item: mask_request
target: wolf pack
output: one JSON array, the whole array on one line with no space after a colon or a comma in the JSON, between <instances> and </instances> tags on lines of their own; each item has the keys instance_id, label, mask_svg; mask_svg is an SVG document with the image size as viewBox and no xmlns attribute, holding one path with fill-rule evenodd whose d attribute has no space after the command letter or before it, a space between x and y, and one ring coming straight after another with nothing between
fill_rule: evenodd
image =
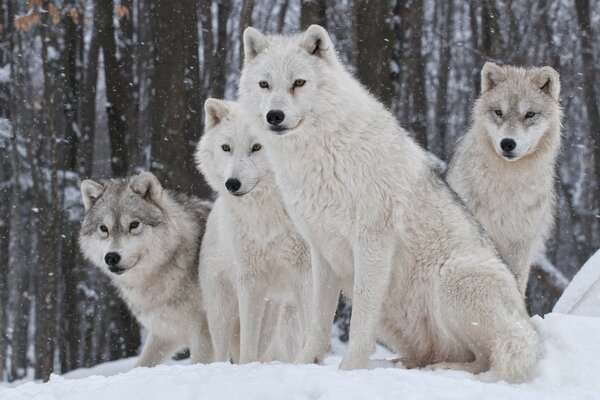
<instances>
[{"instance_id":1,"label":"wolf pack","mask_svg":"<svg viewBox=\"0 0 600 400\"><path fill-rule=\"evenodd\" d=\"M341 292L352 304L348 347L339 367L344 370L371 368L377 340L397 355L396 360L378 360L376 366L464 370L475 374L490 371L496 379L517 383L531 379L544 344L529 319L524 300L530 267L552 228L555 199L555 166L561 140L560 80L552 67L524 68L486 63L481 72L481 93L474 106L471 128L460 138L444 177L425 151L401 128L393 114L357 81L339 59L327 30L314 24L304 32L292 36L266 35L250 27L243 33L244 57L237 102L212 99L205 101L205 126L195 153L196 166L217 195L213 203L166 189L150 171L128 178L81 182L81 192L85 209L79 240L83 255L109 276L134 315L149 333L136 366L154 367L183 349L189 349L192 362L271 362L320 363L330 348L331 328Z\"/></svg>"}]
</instances>

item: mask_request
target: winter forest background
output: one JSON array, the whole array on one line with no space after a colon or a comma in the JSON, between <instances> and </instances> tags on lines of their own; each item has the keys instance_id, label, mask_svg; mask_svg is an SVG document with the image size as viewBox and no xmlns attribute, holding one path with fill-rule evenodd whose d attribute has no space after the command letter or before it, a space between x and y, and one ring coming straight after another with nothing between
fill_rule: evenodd
<instances>
[{"instance_id":1,"label":"winter forest background","mask_svg":"<svg viewBox=\"0 0 600 400\"><path fill-rule=\"evenodd\" d=\"M422 145L447 162L457 137L468 128L470 110L479 89L479 72L485 61L523 65L551 65L561 73L565 136L556 182L560 198L556 229L545 254L533 269L528 301L531 313L548 313L568 281L600 244L600 83L597 78L600 59L600 2L592 0L387 0L237 0L0 0L0 380L14 380L33 375L37 378L136 354L140 343L140 329L101 272L83 261L77 247L77 235L83 211L78 184L84 178L118 177L151 168L165 184L207 197L211 194L193 165L192 151L203 129L203 101L209 97L234 99L241 61L241 33L249 24L265 32L292 33L318 22L328 29L344 62L396 115ZM348 307L340 306L340 315L347 315Z\"/></svg>"}]
</instances>

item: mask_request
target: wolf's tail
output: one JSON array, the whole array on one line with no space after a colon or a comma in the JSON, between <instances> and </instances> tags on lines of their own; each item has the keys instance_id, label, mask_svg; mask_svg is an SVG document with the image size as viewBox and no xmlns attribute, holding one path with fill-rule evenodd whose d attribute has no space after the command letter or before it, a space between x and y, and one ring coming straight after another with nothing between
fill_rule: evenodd
<instances>
[{"instance_id":1,"label":"wolf's tail","mask_svg":"<svg viewBox=\"0 0 600 400\"><path fill-rule=\"evenodd\" d=\"M543 346L540 338L538 334L530 323L526 321L527 322L515 324L510 331L505 331L504 336L499 334L492 348L491 359L491 370L500 378L510 383L521 383L531 378L536 365L543 352Z\"/></svg>"}]
</instances>

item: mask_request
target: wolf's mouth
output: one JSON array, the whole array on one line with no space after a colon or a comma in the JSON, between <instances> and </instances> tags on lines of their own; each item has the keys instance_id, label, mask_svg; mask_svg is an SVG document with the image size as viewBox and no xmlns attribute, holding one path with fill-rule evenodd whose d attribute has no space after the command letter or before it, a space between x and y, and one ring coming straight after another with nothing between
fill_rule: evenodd
<instances>
[{"instance_id":1,"label":"wolf's mouth","mask_svg":"<svg viewBox=\"0 0 600 400\"><path fill-rule=\"evenodd\" d=\"M276 125L274 126L270 126L269 129L273 132L278 135L282 135L290 131L292 131L299 127L303 121L303 119L299 119L301 120L293 127L285 127Z\"/></svg>"},{"instance_id":2,"label":"wolf's mouth","mask_svg":"<svg viewBox=\"0 0 600 400\"><path fill-rule=\"evenodd\" d=\"M109 266L110 273L111 272L117 275L121 275L136 266L140 259L140 257L138 257L131 267L127 268L120 266L117 265Z\"/></svg>"},{"instance_id":3,"label":"wolf's mouth","mask_svg":"<svg viewBox=\"0 0 600 400\"><path fill-rule=\"evenodd\" d=\"M109 266L109 270L113 273L119 275L123 274L127 269L119 266Z\"/></svg>"}]
</instances>

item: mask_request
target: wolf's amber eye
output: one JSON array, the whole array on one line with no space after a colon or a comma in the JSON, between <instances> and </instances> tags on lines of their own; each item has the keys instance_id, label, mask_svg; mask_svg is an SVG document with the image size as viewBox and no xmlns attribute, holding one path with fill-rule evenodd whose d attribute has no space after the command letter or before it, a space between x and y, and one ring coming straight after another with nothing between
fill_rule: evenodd
<instances>
[{"instance_id":1,"label":"wolf's amber eye","mask_svg":"<svg viewBox=\"0 0 600 400\"><path fill-rule=\"evenodd\" d=\"M104 233L108 233L108 227L107 229L106 225L102 225L99 227L102 232Z\"/></svg>"},{"instance_id":2,"label":"wolf's amber eye","mask_svg":"<svg viewBox=\"0 0 600 400\"><path fill-rule=\"evenodd\" d=\"M495 114L500 117L502 117L503 114L501 110L494 110Z\"/></svg>"},{"instance_id":3,"label":"wolf's amber eye","mask_svg":"<svg viewBox=\"0 0 600 400\"><path fill-rule=\"evenodd\" d=\"M229 145L225 144L224 143L221 147L223 151L228 152L231 150Z\"/></svg>"},{"instance_id":4,"label":"wolf's amber eye","mask_svg":"<svg viewBox=\"0 0 600 400\"><path fill-rule=\"evenodd\" d=\"M257 143L255 144L254 144L252 148L252 152L254 152L259 151L262 147L262 145Z\"/></svg>"},{"instance_id":5,"label":"wolf's amber eye","mask_svg":"<svg viewBox=\"0 0 600 400\"><path fill-rule=\"evenodd\" d=\"M530 111L525 114L525 118L528 119L532 118L537 114L531 111Z\"/></svg>"},{"instance_id":6,"label":"wolf's amber eye","mask_svg":"<svg viewBox=\"0 0 600 400\"><path fill-rule=\"evenodd\" d=\"M307 82L306 81L302 79L298 79L294 81L293 87L295 88L305 86L303 85Z\"/></svg>"},{"instance_id":7,"label":"wolf's amber eye","mask_svg":"<svg viewBox=\"0 0 600 400\"><path fill-rule=\"evenodd\" d=\"M129 228L130 230L134 230L135 229L139 226L139 222L138 221L134 221L130 223Z\"/></svg>"},{"instance_id":8,"label":"wolf's amber eye","mask_svg":"<svg viewBox=\"0 0 600 400\"><path fill-rule=\"evenodd\" d=\"M268 82L264 81L260 81L259 84L260 87L264 89L264 88L268 88L269 86Z\"/></svg>"}]
</instances>

